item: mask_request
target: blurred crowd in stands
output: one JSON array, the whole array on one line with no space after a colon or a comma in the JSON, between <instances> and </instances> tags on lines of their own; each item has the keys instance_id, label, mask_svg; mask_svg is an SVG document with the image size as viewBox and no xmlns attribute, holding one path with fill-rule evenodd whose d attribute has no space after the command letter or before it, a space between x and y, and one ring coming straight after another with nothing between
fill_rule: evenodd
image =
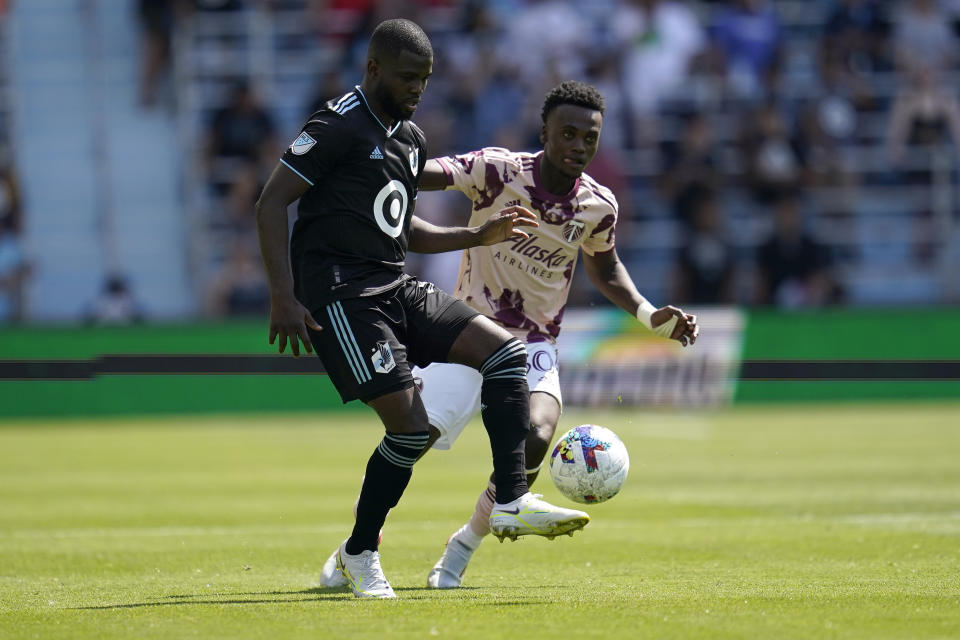
<instances>
[{"instance_id":1,"label":"blurred crowd in stands","mask_svg":"<svg viewBox=\"0 0 960 640\"><path fill-rule=\"evenodd\" d=\"M600 153L587 171L614 190L622 205L617 247L642 288L651 279L664 282L657 303L774 305L789 308L856 302L844 274L867 257L863 216L871 201L865 194L912 193L945 180L952 194L957 184L956 143L960 138L960 106L956 97L960 0L700 0L137 0L143 47L141 101L146 109L177 100L171 69L184 33L200 21L237 24L237 16L261 16L278 29L273 40L278 52L323 50L322 64L300 72L309 75L312 93L282 115L277 105L290 97L262 74L224 72L201 113L206 135L195 151L209 197L211 224L228 230L205 297L207 314L265 313L268 301L253 230L252 205L283 147L311 112L360 81L369 32L382 19L401 16L416 20L429 32L435 48L434 75L414 120L426 131L431 156L497 145L523 151L540 149L540 106L545 92L563 79L584 79L601 89L607 103ZM910 221L909 264L932 269L957 244L955 201L938 210L935 197L904 197ZM444 195L422 200L419 215L445 225L463 223L469 211L464 198ZM410 256L410 269L450 289L457 256ZM572 294L573 304L588 304L598 299L582 276ZM241 45L231 27L218 41L224 52ZM0 235L15 227L3 209ZM16 209L14 195L0 203ZM10 271L0 257L0 275Z\"/></svg>"},{"instance_id":2,"label":"blurred crowd in stands","mask_svg":"<svg viewBox=\"0 0 960 640\"><path fill-rule=\"evenodd\" d=\"M8 88L9 76L5 65L0 64L0 325L20 321L23 316L25 288L31 268L22 241L23 213L19 183L11 147L11 101ZM0 0L0 51L7 48L6 33L2 28L7 17L8 3Z\"/></svg>"}]
</instances>

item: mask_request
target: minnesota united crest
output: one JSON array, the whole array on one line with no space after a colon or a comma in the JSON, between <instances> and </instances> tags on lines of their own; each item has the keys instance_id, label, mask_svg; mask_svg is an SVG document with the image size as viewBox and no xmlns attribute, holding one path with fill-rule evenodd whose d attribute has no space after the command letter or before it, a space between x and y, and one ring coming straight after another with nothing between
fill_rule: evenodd
<instances>
[{"instance_id":1,"label":"minnesota united crest","mask_svg":"<svg viewBox=\"0 0 960 640\"><path fill-rule=\"evenodd\" d=\"M411 170L412 170L414 176L416 177L419 171L419 147L414 147L410 152L408 156Z\"/></svg>"},{"instance_id":2,"label":"minnesota united crest","mask_svg":"<svg viewBox=\"0 0 960 640\"><path fill-rule=\"evenodd\" d=\"M375 369L379 373L388 373L395 368L396 364L393 354L388 342L380 340L377 344L371 357L371 361Z\"/></svg>"},{"instance_id":3,"label":"minnesota united crest","mask_svg":"<svg viewBox=\"0 0 960 640\"><path fill-rule=\"evenodd\" d=\"M585 230L585 223L575 219L571 219L562 227L562 235L570 243L576 242L583 234Z\"/></svg>"}]
</instances>

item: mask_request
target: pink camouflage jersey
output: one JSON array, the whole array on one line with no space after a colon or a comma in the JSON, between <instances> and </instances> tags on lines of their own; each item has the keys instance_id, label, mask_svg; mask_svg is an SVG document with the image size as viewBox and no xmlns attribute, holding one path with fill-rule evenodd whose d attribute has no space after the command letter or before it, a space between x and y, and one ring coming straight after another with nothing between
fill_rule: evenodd
<instances>
[{"instance_id":1,"label":"pink camouflage jersey","mask_svg":"<svg viewBox=\"0 0 960 640\"><path fill-rule=\"evenodd\" d=\"M614 193L585 174L578 179L569 193L559 196L550 193L540 184L539 169L542 153L517 153L501 148L485 148L467 154L437 159L447 175L448 187L461 191L474 202L469 225L481 225L494 213L510 206L522 206L535 213L540 224L537 228L523 228L530 233L530 238L516 238L491 246L472 247L464 252L455 294L476 310L501 324L516 337L526 342L555 341L559 332L579 249L591 255L613 249L618 208Z\"/></svg>"}]
</instances>

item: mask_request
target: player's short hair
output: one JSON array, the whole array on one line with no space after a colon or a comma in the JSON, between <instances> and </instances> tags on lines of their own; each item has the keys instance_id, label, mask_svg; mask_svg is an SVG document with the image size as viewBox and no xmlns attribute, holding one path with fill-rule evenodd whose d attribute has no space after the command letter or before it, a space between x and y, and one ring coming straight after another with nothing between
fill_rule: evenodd
<instances>
[{"instance_id":1,"label":"player's short hair","mask_svg":"<svg viewBox=\"0 0 960 640\"><path fill-rule=\"evenodd\" d=\"M398 57L404 49L420 56L433 57L433 50L429 38L420 26L408 19L392 19L381 22L375 29L371 37L368 48L368 57L383 60Z\"/></svg>"},{"instance_id":2,"label":"player's short hair","mask_svg":"<svg viewBox=\"0 0 960 640\"><path fill-rule=\"evenodd\" d=\"M595 87L579 81L565 81L555 87L547 93L542 109L542 120L545 125L549 113L558 106L565 104L570 104L596 110L603 114L605 109L605 105L603 97Z\"/></svg>"}]
</instances>

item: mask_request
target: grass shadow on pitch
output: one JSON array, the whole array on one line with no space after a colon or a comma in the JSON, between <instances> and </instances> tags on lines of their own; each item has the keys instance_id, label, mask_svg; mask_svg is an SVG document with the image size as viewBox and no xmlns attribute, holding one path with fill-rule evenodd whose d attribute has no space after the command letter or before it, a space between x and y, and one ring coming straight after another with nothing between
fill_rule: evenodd
<instances>
[{"instance_id":1,"label":"grass shadow on pitch","mask_svg":"<svg viewBox=\"0 0 960 640\"><path fill-rule=\"evenodd\" d=\"M143 602L72 607L75 610L104 610L175 606L206 605L240 605L281 604L308 602L326 602L352 600L354 597L349 588L317 588L297 591L254 592L238 593L216 594L180 594L167 596L163 599ZM297 596L314 596L312 597L281 598L251 597L244 598L240 596Z\"/></svg>"},{"instance_id":2,"label":"grass shadow on pitch","mask_svg":"<svg viewBox=\"0 0 960 640\"><path fill-rule=\"evenodd\" d=\"M70 607L74 610L109 610L154 607L202 605L237 605L282 604L306 602L328 602L353 600L354 596L348 587L330 588L320 586L301 590L281 591L241 592L220 594L220 598L215 594L176 594L165 596L163 599L143 602ZM422 587L397 587L394 591L405 592L414 599L425 599L426 595L434 596L438 593L437 589ZM500 602L504 605L519 604L537 604L537 601L523 602ZM462 587L456 591L483 590L483 587ZM274 597L270 598L261 596L314 596L312 597Z\"/></svg>"},{"instance_id":3,"label":"grass shadow on pitch","mask_svg":"<svg viewBox=\"0 0 960 640\"><path fill-rule=\"evenodd\" d=\"M322 595L326 596L338 594L351 594L350 588L346 586L342 587L326 587L319 586L298 590L285 590L250 592L239 592L220 594L224 596L285 596L308 595ZM468 586L452 590L441 590L425 587L394 587L394 592L413 592L436 593L440 591L463 591L482 590L484 587ZM211 594L173 594L165 597L169 599L183 599L206 598Z\"/></svg>"}]
</instances>

